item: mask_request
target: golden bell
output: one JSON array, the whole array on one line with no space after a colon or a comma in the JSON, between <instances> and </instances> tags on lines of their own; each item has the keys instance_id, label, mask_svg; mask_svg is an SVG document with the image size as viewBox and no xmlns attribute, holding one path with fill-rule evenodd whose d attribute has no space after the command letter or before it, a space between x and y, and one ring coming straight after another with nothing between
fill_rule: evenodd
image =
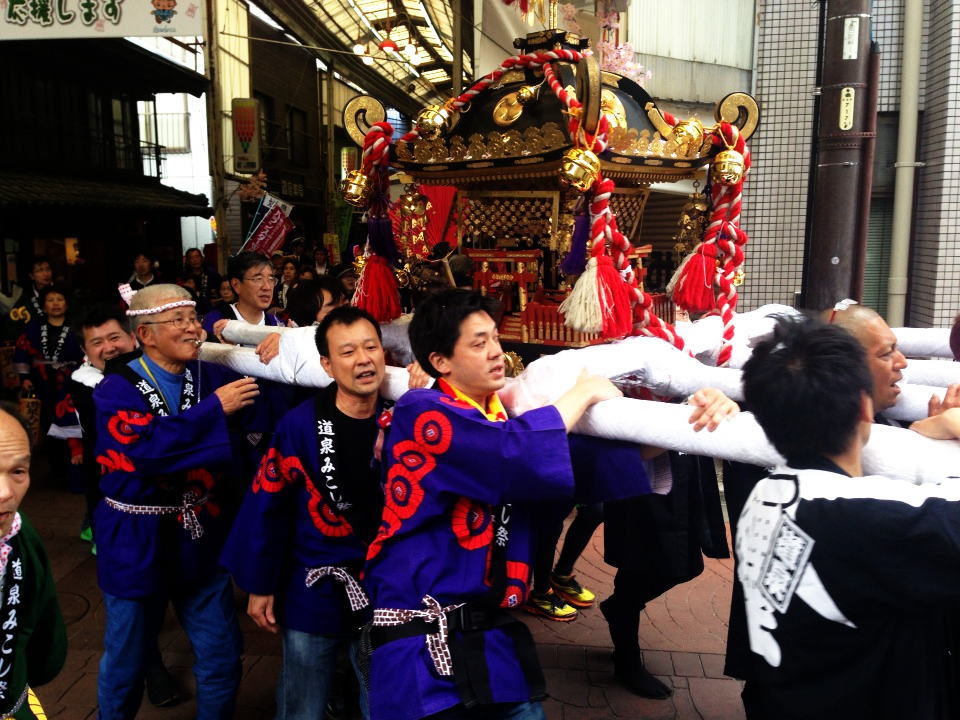
<instances>
[{"instance_id":1,"label":"golden bell","mask_svg":"<svg viewBox=\"0 0 960 720\"><path fill-rule=\"evenodd\" d=\"M448 109L440 105L432 104L421 110L416 119L416 128L421 137L428 138L434 138L440 135L447 127L451 116Z\"/></svg>"},{"instance_id":2,"label":"golden bell","mask_svg":"<svg viewBox=\"0 0 960 720\"><path fill-rule=\"evenodd\" d=\"M402 217L406 217L421 216L426 214L427 210L428 199L423 195L412 190L406 193L399 198L399 212Z\"/></svg>"},{"instance_id":3,"label":"golden bell","mask_svg":"<svg viewBox=\"0 0 960 720\"><path fill-rule=\"evenodd\" d=\"M711 176L714 182L724 185L737 185L742 181L745 170L745 162L744 157L740 152L731 149L727 149L718 153L714 159L711 170Z\"/></svg>"},{"instance_id":4,"label":"golden bell","mask_svg":"<svg viewBox=\"0 0 960 720\"><path fill-rule=\"evenodd\" d=\"M733 285L738 287L743 285L745 280L745 273L742 269L736 271L733 282Z\"/></svg>"},{"instance_id":5,"label":"golden bell","mask_svg":"<svg viewBox=\"0 0 960 720\"><path fill-rule=\"evenodd\" d=\"M704 135L704 129L702 124L696 119L681 121L674 128L670 137L677 144L678 154L687 155L697 152L703 143Z\"/></svg>"},{"instance_id":6,"label":"golden bell","mask_svg":"<svg viewBox=\"0 0 960 720\"><path fill-rule=\"evenodd\" d=\"M525 105L535 100L537 96L537 86L522 86L517 92L517 100L521 105Z\"/></svg>"},{"instance_id":7,"label":"golden bell","mask_svg":"<svg viewBox=\"0 0 960 720\"><path fill-rule=\"evenodd\" d=\"M596 181L600 172L600 161L597 155L588 149L574 147L568 150L563 155L560 171L560 181L582 192L588 190Z\"/></svg>"},{"instance_id":8,"label":"golden bell","mask_svg":"<svg viewBox=\"0 0 960 720\"><path fill-rule=\"evenodd\" d=\"M365 207L371 192L371 187L369 178L360 170L354 170L349 172L342 182L341 187L342 196L347 203L359 207Z\"/></svg>"}]
</instances>

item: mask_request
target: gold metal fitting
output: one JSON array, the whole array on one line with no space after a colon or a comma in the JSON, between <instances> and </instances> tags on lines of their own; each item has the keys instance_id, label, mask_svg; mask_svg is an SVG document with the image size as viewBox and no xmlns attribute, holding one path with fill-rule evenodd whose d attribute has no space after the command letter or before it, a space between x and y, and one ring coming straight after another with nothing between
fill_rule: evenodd
<instances>
[{"instance_id":1,"label":"gold metal fitting","mask_svg":"<svg viewBox=\"0 0 960 720\"><path fill-rule=\"evenodd\" d=\"M676 144L678 153L684 156L695 154L703 144L704 136L704 128L701 122L695 119L690 119L678 123L673 129L671 137Z\"/></svg>"},{"instance_id":2,"label":"gold metal fitting","mask_svg":"<svg viewBox=\"0 0 960 720\"><path fill-rule=\"evenodd\" d=\"M407 186L405 194L399 198L399 212L402 217L412 217L425 215L427 211L428 199L427 197L417 192L414 185Z\"/></svg>"},{"instance_id":3,"label":"gold metal fitting","mask_svg":"<svg viewBox=\"0 0 960 720\"><path fill-rule=\"evenodd\" d=\"M366 263L367 259L365 255L359 253L354 259L352 263L353 271L355 276L359 277Z\"/></svg>"},{"instance_id":4,"label":"gold metal fitting","mask_svg":"<svg viewBox=\"0 0 960 720\"><path fill-rule=\"evenodd\" d=\"M727 149L718 153L714 159L711 170L711 176L714 182L724 185L737 185L742 181L745 170L745 160L743 155L738 151L731 149Z\"/></svg>"},{"instance_id":5,"label":"gold metal fitting","mask_svg":"<svg viewBox=\"0 0 960 720\"><path fill-rule=\"evenodd\" d=\"M416 119L416 127L420 135L425 138L434 138L439 136L447 129L451 116L451 111L445 106L433 104L421 110Z\"/></svg>"},{"instance_id":6,"label":"gold metal fitting","mask_svg":"<svg viewBox=\"0 0 960 720\"><path fill-rule=\"evenodd\" d=\"M372 188L368 176L361 170L354 170L349 172L342 182L341 187L342 196L347 203L359 207L365 207L368 201Z\"/></svg>"},{"instance_id":7,"label":"gold metal fitting","mask_svg":"<svg viewBox=\"0 0 960 720\"><path fill-rule=\"evenodd\" d=\"M531 103L537 98L539 86L522 86L517 92L517 100L521 105L525 105Z\"/></svg>"},{"instance_id":8,"label":"gold metal fitting","mask_svg":"<svg viewBox=\"0 0 960 720\"><path fill-rule=\"evenodd\" d=\"M524 371L525 367L521 357L515 352L509 351L504 353L503 357L505 368L505 375L508 377L517 377Z\"/></svg>"},{"instance_id":9,"label":"gold metal fitting","mask_svg":"<svg viewBox=\"0 0 960 720\"><path fill-rule=\"evenodd\" d=\"M574 147L565 152L562 159L560 171L560 181L582 192L588 190L596 181L600 172L600 161L597 155L591 151L583 148Z\"/></svg>"}]
</instances>

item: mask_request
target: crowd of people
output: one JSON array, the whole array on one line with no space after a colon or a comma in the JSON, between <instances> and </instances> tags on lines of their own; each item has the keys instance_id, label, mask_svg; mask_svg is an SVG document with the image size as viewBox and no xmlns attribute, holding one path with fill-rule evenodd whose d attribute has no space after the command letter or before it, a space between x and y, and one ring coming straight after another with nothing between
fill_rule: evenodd
<instances>
[{"instance_id":1,"label":"crowd of people","mask_svg":"<svg viewBox=\"0 0 960 720\"><path fill-rule=\"evenodd\" d=\"M447 288L420 301L408 327L410 389L393 405L381 396L389 360L379 323L355 306L322 247L304 264L301 245L274 259L244 251L229 259L223 279L192 249L176 282L164 282L148 253L135 258L129 302L87 307L68 323L69 301L43 258L35 260L19 304L5 319L17 336L16 362L23 392L36 394L72 488L88 494L84 533L95 545L106 627L98 677L99 718L135 718L145 690L155 705L176 703L182 694L162 664L156 637L170 605L193 646L197 718L232 718L240 680L242 647L232 588L247 593L247 613L260 628L280 636L283 656L276 696L277 718L323 718L335 697L373 720L542 720L546 687L531 635L513 609L567 622L597 598L575 578L575 561L603 522L606 561L617 568L613 593L598 605L610 628L616 680L641 697L666 698L673 690L645 668L638 637L644 605L703 570L703 555L728 556L713 460L572 433L588 408L623 394L609 379L584 373L551 404L510 417L498 395L507 380L494 300L476 291ZM960 556L960 490L950 484L915 486L898 479L862 477L861 449L896 397L906 360L879 314L855 305L822 318L782 318L743 368L745 402L787 464L774 470L729 466L723 472L737 561L726 672L745 680L744 707L751 718L953 717L955 565ZM30 718L29 688L51 679L64 661L66 640L46 557L33 528L17 510L29 483L31 442L14 406L0 405L0 634L0 715ZM198 358L202 341L224 342L227 322L312 327L319 365L332 382L319 392L243 376ZM912 429L935 439L960 437L960 388L951 388ZM693 429L710 432L740 409L719 390L704 389L687 398ZM264 364L278 355L278 334L256 347ZM577 508L555 564L563 520ZM3 681L5 660L15 671ZM356 681L344 682L343 664Z\"/></svg>"}]
</instances>

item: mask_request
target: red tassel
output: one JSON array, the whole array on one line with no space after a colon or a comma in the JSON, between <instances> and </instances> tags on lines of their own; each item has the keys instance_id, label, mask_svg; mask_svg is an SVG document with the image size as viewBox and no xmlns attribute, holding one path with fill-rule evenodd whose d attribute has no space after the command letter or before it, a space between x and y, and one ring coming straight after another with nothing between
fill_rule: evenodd
<instances>
[{"instance_id":1,"label":"red tassel","mask_svg":"<svg viewBox=\"0 0 960 720\"><path fill-rule=\"evenodd\" d=\"M632 312L630 292L628 286L618 271L614 268L612 258L606 255L601 255L597 260L597 291L600 305L602 320L602 336L607 339L624 337L629 334L632 328Z\"/></svg>"},{"instance_id":2,"label":"red tassel","mask_svg":"<svg viewBox=\"0 0 960 720\"><path fill-rule=\"evenodd\" d=\"M372 254L367 259L357 285L352 304L367 311L380 323L389 322L401 315L400 299L395 275L384 258L378 255Z\"/></svg>"},{"instance_id":3,"label":"red tassel","mask_svg":"<svg viewBox=\"0 0 960 720\"><path fill-rule=\"evenodd\" d=\"M716 277L716 258L718 250L714 243L700 245L687 259L679 272L679 276L675 284L673 295L673 300L678 306L691 313L705 313L715 308L715 294L714 285Z\"/></svg>"}]
</instances>

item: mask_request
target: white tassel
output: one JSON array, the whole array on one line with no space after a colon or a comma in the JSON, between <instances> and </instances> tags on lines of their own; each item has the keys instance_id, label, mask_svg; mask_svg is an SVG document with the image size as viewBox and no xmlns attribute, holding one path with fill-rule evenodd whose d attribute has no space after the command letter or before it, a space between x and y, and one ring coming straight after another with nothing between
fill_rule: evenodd
<instances>
[{"instance_id":1,"label":"white tassel","mask_svg":"<svg viewBox=\"0 0 960 720\"><path fill-rule=\"evenodd\" d=\"M672 298L676 286L682 275L684 269L686 265L696 252L701 243L698 243L691 252L686 255L681 262L673 274L671 279L666 287L665 292L668 298Z\"/></svg>"},{"instance_id":2,"label":"white tassel","mask_svg":"<svg viewBox=\"0 0 960 720\"><path fill-rule=\"evenodd\" d=\"M592 257L588 260L585 270L579 277L571 293L559 307L559 311L564 314L565 324L577 331L585 333L600 333L603 328L603 319L598 295L597 276L597 259Z\"/></svg>"}]
</instances>

